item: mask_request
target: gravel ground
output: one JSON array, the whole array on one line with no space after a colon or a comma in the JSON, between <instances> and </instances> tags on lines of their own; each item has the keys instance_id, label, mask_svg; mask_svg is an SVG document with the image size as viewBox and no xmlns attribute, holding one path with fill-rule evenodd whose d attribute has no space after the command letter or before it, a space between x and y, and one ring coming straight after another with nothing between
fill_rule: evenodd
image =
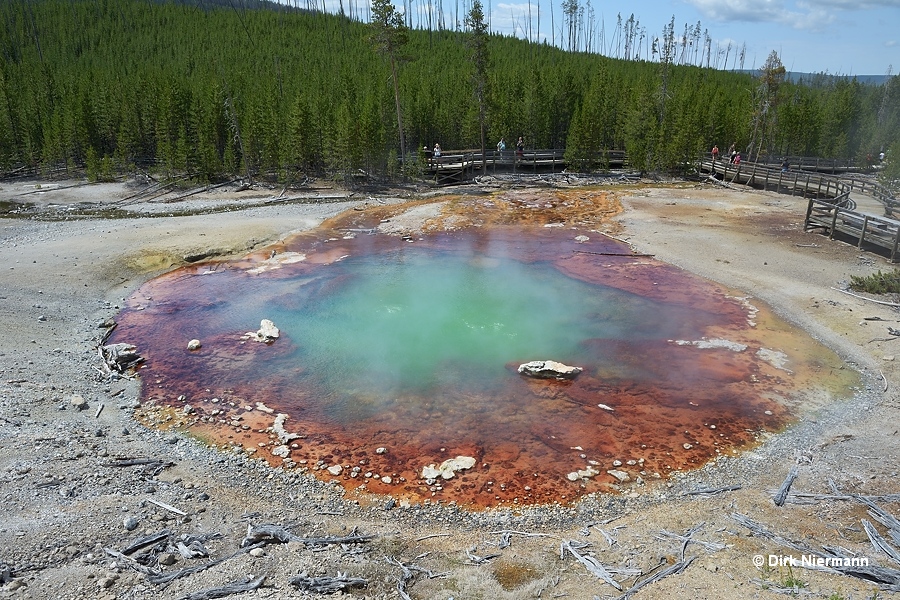
<instances>
[{"instance_id":1,"label":"gravel ground","mask_svg":"<svg viewBox=\"0 0 900 600\"><path fill-rule=\"evenodd\" d=\"M342 211L424 197L409 190L353 194L312 185L292 195L259 188L238 193L223 187L178 201L134 196L142 188L121 184L6 182L0 184L0 201L31 202L25 218L0 218L0 428L0 490L5 516L0 521L0 598L219 598L212 590L237 583L260 589L235 593L232 598L304 598L318 595L290 582L298 576L365 579L368 586L345 593L353 598L608 598L622 594L559 546L570 539L576 552L594 556L626 590L642 574L680 563L683 543L660 532L683 533L700 524L695 538L709 543L687 545L688 568L640 589L633 598L766 598L798 579L812 598L871 598L876 585L840 574L753 565L753 555L801 553L750 532L729 515L742 513L783 536L817 549L836 545L890 567L891 560L873 550L862 527L867 508L857 500L792 498L777 508L771 497L793 465L799 469L793 492L881 495L898 493L898 372L893 341L886 328L900 320L895 308L857 299L834 290L852 276L891 268L884 258L802 229L805 200L775 194L683 184L610 187L625 208L609 229L641 251L766 302L793 327L802 328L842 357L840 368L859 371L862 385L855 395L806 414L796 425L749 452L633 493L587 498L574 507L551 506L470 513L446 504L403 507L379 501L365 506L344 499L341 489L298 474L274 469L243 455L213 452L195 439L147 429L133 419L140 382L101 378L96 349L120 302L150 277L184 263L184 257L240 255L314 226ZM419 206L391 220L391 233L414 229L438 211ZM276 524L294 536L259 544L247 527ZM159 540L124 557L115 555L140 538L161 533ZM708 496L684 495L691 490L741 485L741 489ZM900 517L900 503L878 501L879 506Z\"/></svg>"}]
</instances>

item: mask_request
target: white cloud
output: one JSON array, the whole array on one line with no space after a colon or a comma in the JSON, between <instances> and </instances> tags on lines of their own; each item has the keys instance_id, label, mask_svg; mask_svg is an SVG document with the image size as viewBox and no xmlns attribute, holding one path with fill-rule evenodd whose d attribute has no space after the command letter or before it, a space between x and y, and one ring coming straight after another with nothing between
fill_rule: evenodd
<instances>
[{"instance_id":1,"label":"white cloud","mask_svg":"<svg viewBox=\"0 0 900 600\"><path fill-rule=\"evenodd\" d=\"M797 29L818 31L836 21L832 11L844 4L849 4L848 0L818 0L815 4L801 1L792 6L782 0L760 0L752 3L745 0L686 0L706 17L718 22L774 23ZM900 0L880 0L884 2L900 3ZM854 7L862 6L857 3Z\"/></svg>"},{"instance_id":2,"label":"white cloud","mask_svg":"<svg viewBox=\"0 0 900 600\"><path fill-rule=\"evenodd\" d=\"M847 0L817 0L816 4L822 7L830 7L835 9L854 10L861 10L883 8L900 8L900 0L865 0L861 1Z\"/></svg>"}]
</instances>

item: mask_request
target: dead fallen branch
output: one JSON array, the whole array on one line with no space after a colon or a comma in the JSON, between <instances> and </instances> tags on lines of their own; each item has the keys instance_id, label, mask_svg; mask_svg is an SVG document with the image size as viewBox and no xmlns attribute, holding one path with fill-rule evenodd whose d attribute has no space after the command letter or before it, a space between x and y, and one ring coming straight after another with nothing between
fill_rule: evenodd
<instances>
[{"instance_id":1,"label":"dead fallen branch","mask_svg":"<svg viewBox=\"0 0 900 600\"><path fill-rule=\"evenodd\" d=\"M900 307L900 304L877 300L870 298L844 290L838 289L840 288L830 287L832 289L859 299L865 300L871 302L881 305L892 307Z\"/></svg>"},{"instance_id":2,"label":"dead fallen branch","mask_svg":"<svg viewBox=\"0 0 900 600\"><path fill-rule=\"evenodd\" d=\"M339 592L345 592L354 589L361 589L366 588L368 584L368 580L361 578L349 577L345 574L338 573L335 577L324 576L314 577L309 576L304 572L297 576L290 579L289 583L294 586L303 591L308 591L321 594L333 594Z\"/></svg>"},{"instance_id":3,"label":"dead fallen branch","mask_svg":"<svg viewBox=\"0 0 900 600\"><path fill-rule=\"evenodd\" d=\"M624 589L616 580L615 581L605 567L594 557L586 554L580 554L576 548L582 549L589 544L580 544L574 541L570 540L561 543L560 550L560 557L564 558L565 552L569 552L593 575L620 591Z\"/></svg>"},{"instance_id":4,"label":"dead fallen branch","mask_svg":"<svg viewBox=\"0 0 900 600\"><path fill-rule=\"evenodd\" d=\"M124 373L145 360L137 352L136 346L125 343L118 343L109 345L101 346L98 351L105 364L110 370L120 374Z\"/></svg>"},{"instance_id":5,"label":"dead fallen branch","mask_svg":"<svg viewBox=\"0 0 900 600\"><path fill-rule=\"evenodd\" d=\"M296 542L309 546L319 546L333 544L358 543L367 542L377 537L370 534L358 534L355 528L347 536L319 537L310 537L306 538L294 535L282 527L272 524L262 524L264 525L248 526L247 534L241 543L241 548L259 543L263 544Z\"/></svg>"},{"instance_id":6,"label":"dead fallen branch","mask_svg":"<svg viewBox=\"0 0 900 600\"><path fill-rule=\"evenodd\" d=\"M701 495L710 496L726 492L734 491L742 489L741 485L737 484L718 488L704 488L697 490L685 492L681 495L686 496Z\"/></svg>"},{"instance_id":7,"label":"dead fallen branch","mask_svg":"<svg viewBox=\"0 0 900 600\"><path fill-rule=\"evenodd\" d=\"M787 502L799 504L808 504L819 501L830 501L834 500L841 501L861 500L864 499L871 501L888 502L900 502L900 494L876 495L868 495L864 496L851 494L820 494L814 493L794 492L789 495ZM802 501L807 499L809 502Z\"/></svg>"},{"instance_id":8,"label":"dead fallen branch","mask_svg":"<svg viewBox=\"0 0 900 600\"><path fill-rule=\"evenodd\" d=\"M871 496L854 495L854 498L866 505L869 509L869 514L876 520L891 530L896 531L900 534L900 521L889 513L875 504ZM891 496L900 497L899 493Z\"/></svg>"},{"instance_id":9,"label":"dead fallen branch","mask_svg":"<svg viewBox=\"0 0 900 600\"><path fill-rule=\"evenodd\" d=\"M868 520L862 519L861 521L864 529L873 547L877 550L885 554L895 562L895 563L900 564L900 553L885 540Z\"/></svg>"},{"instance_id":10,"label":"dead fallen branch","mask_svg":"<svg viewBox=\"0 0 900 600\"><path fill-rule=\"evenodd\" d=\"M798 471L797 467L792 467L785 479L773 498L775 505L780 507L784 505L786 499L789 492L790 488L798 475Z\"/></svg>"},{"instance_id":11,"label":"dead fallen branch","mask_svg":"<svg viewBox=\"0 0 900 600\"><path fill-rule=\"evenodd\" d=\"M672 539L683 542L681 556L681 560L684 560L685 551L689 543L693 543L701 546L707 550L713 552L725 549L728 545L721 543L713 542L709 542L702 540L694 539L693 536L703 525L702 523L686 531L684 535L678 534L665 530L661 530L657 536L658 539Z\"/></svg>"},{"instance_id":12,"label":"dead fallen branch","mask_svg":"<svg viewBox=\"0 0 900 600\"><path fill-rule=\"evenodd\" d=\"M407 587L415 578L417 573L425 574L429 579L444 576L440 574L435 574L431 571L413 564L406 564L392 557L387 557L387 561L391 564L398 566L401 570L401 575L397 583L397 589L398 593L403 600L412 600L406 591Z\"/></svg>"},{"instance_id":13,"label":"dead fallen branch","mask_svg":"<svg viewBox=\"0 0 900 600\"><path fill-rule=\"evenodd\" d=\"M253 591L262 586L267 576L264 575L259 578L243 582L229 584L225 586L217 588L213 588L184 596L179 600L210 600L249 591Z\"/></svg>"},{"instance_id":14,"label":"dead fallen branch","mask_svg":"<svg viewBox=\"0 0 900 600\"><path fill-rule=\"evenodd\" d=\"M139 550L156 544L168 540L172 533L169 529L164 529L159 532L147 535L137 539L137 540L122 550L122 554L127 556Z\"/></svg>"},{"instance_id":15,"label":"dead fallen branch","mask_svg":"<svg viewBox=\"0 0 900 600\"><path fill-rule=\"evenodd\" d=\"M180 516L186 516L187 513L175 507L152 498L147 498L147 501L157 506Z\"/></svg>"},{"instance_id":16,"label":"dead fallen branch","mask_svg":"<svg viewBox=\"0 0 900 600\"><path fill-rule=\"evenodd\" d=\"M429 539L441 537L447 537L453 535L449 533L438 533L436 534L432 534L420 537L415 540L416 542L420 542Z\"/></svg>"},{"instance_id":17,"label":"dead fallen branch","mask_svg":"<svg viewBox=\"0 0 900 600\"><path fill-rule=\"evenodd\" d=\"M750 530L755 536L768 539L784 547L793 548L805 556L804 560L792 560L792 566L798 566L804 568L849 576L868 581L879 585L882 590L891 591L900 591L900 570L870 565L867 557L849 556L839 548L825 547L820 551L803 544L786 538L768 530L745 515L738 513L732 513L731 518Z\"/></svg>"},{"instance_id":18,"label":"dead fallen branch","mask_svg":"<svg viewBox=\"0 0 900 600\"><path fill-rule=\"evenodd\" d=\"M692 557L688 559L680 561L663 570L657 572L643 581L636 583L621 596L616 600L626 600L639 590L644 587L671 575L680 574L694 561L696 557Z\"/></svg>"},{"instance_id":19,"label":"dead fallen branch","mask_svg":"<svg viewBox=\"0 0 900 600\"><path fill-rule=\"evenodd\" d=\"M492 559L502 555L499 553L490 554L485 556L479 556L474 554L475 546L471 550L467 549L466 554L467 558L471 561L471 564L478 565L483 564Z\"/></svg>"},{"instance_id":20,"label":"dead fallen branch","mask_svg":"<svg viewBox=\"0 0 900 600\"><path fill-rule=\"evenodd\" d=\"M596 252L588 251L574 250L571 252L576 253L603 256L635 257L653 257L656 256L652 254L632 253L610 252Z\"/></svg>"}]
</instances>

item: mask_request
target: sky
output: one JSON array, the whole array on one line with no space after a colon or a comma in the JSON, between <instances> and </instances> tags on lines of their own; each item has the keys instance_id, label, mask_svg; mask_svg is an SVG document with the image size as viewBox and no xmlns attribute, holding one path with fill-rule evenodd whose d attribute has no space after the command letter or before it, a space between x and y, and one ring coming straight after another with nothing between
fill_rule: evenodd
<instances>
[{"instance_id":1,"label":"sky","mask_svg":"<svg viewBox=\"0 0 900 600\"><path fill-rule=\"evenodd\" d=\"M637 32L644 30L646 35L641 43L639 33L633 50L647 59L648 40L662 36L663 29L674 16L676 37L681 38L686 24L693 28L700 21L700 51L694 52L693 64L707 64L702 48L707 34L710 40L710 64L728 69L740 68L740 53L745 47L743 69L759 68L774 50L788 71L845 75L883 75L900 73L900 0L640 0L631 2L603 0L575 0L582 9L584 29L593 32L591 50L613 56L624 53L621 30L633 14ZM562 5L565 0L495 0L494 0L481 0L491 31L565 46L566 40ZM446 28L452 28L456 19L463 20L472 0L393 0L400 12L408 10L414 27L427 27L429 12L434 23L441 8ZM361 20L367 20L368 0L315 0L335 11L342 2L346 11L355 10ZM582 36L578 49L584 49L586 36ZM623 25L617 29L619 14ZM298 0L281 0L294 3Z\"/></svg>"}]
</instances>

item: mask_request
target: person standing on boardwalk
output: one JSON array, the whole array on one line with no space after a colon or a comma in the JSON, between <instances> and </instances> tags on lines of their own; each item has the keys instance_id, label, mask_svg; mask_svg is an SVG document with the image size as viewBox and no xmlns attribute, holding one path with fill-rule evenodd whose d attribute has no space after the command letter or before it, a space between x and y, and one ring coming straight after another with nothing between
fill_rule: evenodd
<instances>
[{"instance_id":1,"label":"person standing on boardwalk","mask_svg":"<svg viewBox=\"0 0 900 600\"><path fill-rule=\"evenodd\" d=\"M733 164L736 154L736 142L730 146L728 153L729 155L729 159Z\"/></svg>"},{"instance_id":2,"label":"person standing on boardwalk","mask_svg":"<svg viewBox=\"0 0 900 600\"><path fill-rule=\"evenodd\" d=\"M524 149L525 145L524 140L521 135L516 142L516 151L517 159L520 160L524 157Z\"/></svg>"},{"instance_id":3,"label":"person standing on boardwalk","mask_svg":"<svg viewBox=\"0 0 900 600\"><path fill-rule=\"evenodd\" d=\"M441 155L441 148L439 144L440 143L435 143L433 151L433 154L434 158L439 158Z\"/></svg>"},{"instance_id":4,"label":"person standing on boardwalk","mask_svg":"<svg viewBox=\"0 0 900 600\"><path fill-rule=\"evenodd\" d=\"M506 148L505 140L502 136L501 138L497 145L497 152L503 152Z\"/></svg>"},{"instance_id":5,"label":"person standing on boardwalk","mask_svg":"<svg viewBox=\"0 0 900 600\"><path fill-rule=\"evenodd\" d=\"M711 151L713 161L715 162L718 160L719 154L719 150L717 145L714 145Z\"/></svg>"}]
</instances>

